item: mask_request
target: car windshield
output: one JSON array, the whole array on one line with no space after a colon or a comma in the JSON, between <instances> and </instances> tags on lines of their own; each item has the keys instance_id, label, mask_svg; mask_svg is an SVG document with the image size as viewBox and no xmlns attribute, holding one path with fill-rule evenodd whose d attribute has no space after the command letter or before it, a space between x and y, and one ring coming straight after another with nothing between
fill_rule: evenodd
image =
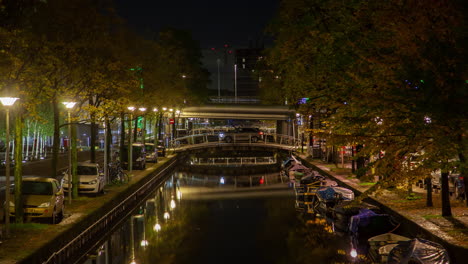
<instances>
[{"instance_id":1,"label":"car windshield","mask_svg":"<svg viewBox=\"0 0 468 264\"><path fill-rule=\"evenodd\" d=\"M50 182L42 182L24 181L22 187L22 194L31 195L51 195L53 194L53 190L52 185Z\"/></svg>"},{"instance_id":2,"label":"car windshield","mask_svg":"<svg viewBox=\"0 0 468 264\"><path fill-rule=\"evenodd\" d=\"M80 175L97 175L97 169L96 167L84 166L78 166L77 169L77 174Z\"/></svg>"}]
</instances>

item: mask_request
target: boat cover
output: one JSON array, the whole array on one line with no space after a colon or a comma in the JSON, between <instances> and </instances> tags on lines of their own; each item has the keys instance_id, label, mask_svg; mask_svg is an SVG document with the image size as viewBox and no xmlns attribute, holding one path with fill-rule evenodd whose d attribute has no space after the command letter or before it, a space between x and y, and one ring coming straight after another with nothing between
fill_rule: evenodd
<instances>
[{"instance_id":1,"label":"boat cover","mask_svg":"<svg viewBox=\"0 0 468 264\"><path fill-rule=\"evenodd\" d=\"M376 213L371 210L363 208L364 209L360 209L358 214L351 217L350 223L350 227L349 228L351 232L356 234L358 231L360 226L361 227L365 227L369 225L374 217L381 216L383 216Z\"/></svg>"},{"instance_id":2,"label":"boat cover","mask_svg":"<svg viewBox=\"0 0 468 264\"><path fill-rule=\"evenodd\" d=\"M312 175L308 175L306 176L301 178L300 183L301 184L308 184L318 182L320 182L326 178L324 177L319 175L319 176Z\"/></svg>"},{"instance_id":3,"label":"boat cover","mask_svg":"<svg viewBox=\"0 0 468 264\"><path fill-rule=\"evenodd\" d=\"M448 253L440 244L430 241L418 238L415 238L407 243L399 245L392 249L389 254L387 263L391 264L404 263L409 263L410 261L423 264L446 264L450 263Z\"/></svg>"},{"instance_id":4,"label":"boat cover","mask_svg":"<svg viewBox=\"0 0 468 264\"><path fill-rule=\"evenodd\" d=\"M294 164L290 169L289 167L289 171L308 171L311 170L307 167L301 164Z\"/></svg>"},{"instance_id":5,"label":"boat cover","mask_svg":"<svg viewBox=\"0 0 468 264\"><path fill-rule=\"evenodd\" d=\"M318 190L317 193L320 199L327 201L328 200L333 200L335 199L337 195L341 194L343 200L352 200L354 199L354 195L352 191L348 189L340 187L323 187Z\"/></svg>"}]
</instances>

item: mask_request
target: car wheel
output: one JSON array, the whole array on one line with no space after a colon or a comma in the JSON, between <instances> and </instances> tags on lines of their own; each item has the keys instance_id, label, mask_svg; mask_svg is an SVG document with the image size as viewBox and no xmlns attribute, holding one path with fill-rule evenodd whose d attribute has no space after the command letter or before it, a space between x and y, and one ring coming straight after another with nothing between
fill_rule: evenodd
<instances>
[{"instance_id":1,"label":"car wheel","mask_svg":"<svg viewBox=\"0 0 468 264\"><path fill-rule=\"evenodd\" d=\"M256 137L252 137L251 140L252 143L256 143L258 140L258 138Z\"/></svg>"},{"instance_id":2,"label":"car wheel","mask_svg":"<svg viewBox=\"0 0 468 264\"><path fill-rule=\"evenodd\" d=\"M231 143L232 142L232 138L228 136L228 137L225 138L226 143Z\"/></svg>"}]
</instances>

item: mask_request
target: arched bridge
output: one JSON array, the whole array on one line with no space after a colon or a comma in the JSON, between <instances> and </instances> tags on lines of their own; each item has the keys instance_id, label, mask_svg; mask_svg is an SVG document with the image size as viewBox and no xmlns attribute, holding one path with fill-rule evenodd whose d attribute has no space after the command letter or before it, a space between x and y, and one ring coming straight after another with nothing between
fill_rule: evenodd
<instances>
[{"instance_id":1,"label":"arched bridge","mask_svg":"<svg viewBox=\"0 0 468 264\"><path fill-rule=\"evenodd\" d=\"M238 149L245 150L255 150L259 151L266 150L281 150L292 151L298 148L300 141L291 136L273 133L265 133L261 139L253 136L243 137L237 137L234 135L228 144L218 133L206 133L202 134L193 135L177 138L169 142L169 148L175 152L183 152L188 150L201 151L211 148L220 148L224 150Z\"/></svg>"}]
</instances>

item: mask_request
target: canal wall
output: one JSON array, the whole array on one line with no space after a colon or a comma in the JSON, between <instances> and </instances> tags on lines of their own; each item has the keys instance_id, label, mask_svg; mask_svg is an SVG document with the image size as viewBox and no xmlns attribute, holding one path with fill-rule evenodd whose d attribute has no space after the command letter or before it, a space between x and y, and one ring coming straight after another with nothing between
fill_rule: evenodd
<instances>
[{"instance_id":1,"label":"canal wall","mask_svg":"<svg viewBox=\"0 0 468 264\"><path fill-rule=\"evenodd\" d=\"M468 251L466 248L453 244L434 234L431 231L424 228L412 220L408 218L396 210L371 197L366 197L363 201L379 207L383 212L392 216L400 225L399 229L404 236L415 237L426 239L441 244L449 253L451 263L466 263L462 259L466 259ZM335 181L341 186L353 190L356 196L362 195L361 191L335 177L331 174L323 170L301 157L296 157L305 165L312 168L320 173L321 175L326 176Z\"/></svg>"},{"instance_id":2,"label":"canal wall","mask_svg":"<svg viewBox=\"0 0 468 264\"><path fill-rule=\"evenodd\" d=\"M139 205L156 187L164 181L167 175L173 171L181 162L181 158L177 156L173 156L147 175L141 175L135 182L124 188L110 200L94 210L90 212L55 237L51 237L49 241L40 248L26 258L18 262L19 264L52 263L75 263L72 260L78 259L98 245L102 238L111 232L113 228L125 220L126 216L131 214L135 207Z\"/></svg>"}]
</instances>

